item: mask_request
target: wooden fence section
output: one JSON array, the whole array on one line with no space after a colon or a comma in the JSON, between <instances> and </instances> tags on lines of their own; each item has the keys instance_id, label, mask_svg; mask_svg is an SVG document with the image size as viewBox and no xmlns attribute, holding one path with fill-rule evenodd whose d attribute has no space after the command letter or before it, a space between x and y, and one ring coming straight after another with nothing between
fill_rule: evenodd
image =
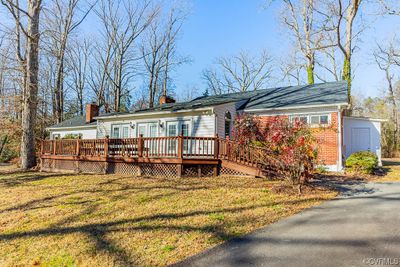
<instances>
[{"instance_id":1,"label":"wooden fence section","mask_svg":"<svg viewBox=\"0 0 400 267\"><path fill-rule=\"evenodd\" d=\"M263 149L258 147L241 145L233 141L216 137L193 137L180 135L172 137L145 137L120 139L108 138L103 139L45 140L41 141L41 154L42 158L53 159L60 159L89 160L93 159L108 162L112 162L121 161L131 163L138 162L155 163L198 164L220 164L222 160L239 166L244 166L256 169L260 169L260 154L264 153Z\"/></svg>"}]
</instances>

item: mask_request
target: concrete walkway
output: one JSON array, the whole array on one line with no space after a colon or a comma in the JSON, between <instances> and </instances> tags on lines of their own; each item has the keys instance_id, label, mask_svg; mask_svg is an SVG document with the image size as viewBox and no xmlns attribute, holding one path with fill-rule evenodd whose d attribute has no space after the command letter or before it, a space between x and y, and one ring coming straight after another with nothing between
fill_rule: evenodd
<instances>
[{"instance_id":1,"label":"concrete walkway","mask_svg":"<svg viewBox=\"0 0 400 267\"><path fill-rule=\"evenodd\" d=\"M400 183L354 183L356 184L339 185L343 195L332 200L259 230L249 235L228 242L190 258L178 264L178 266L330 266L364 266L392 264L400 266Z\"/></svg>"}]
</instances>

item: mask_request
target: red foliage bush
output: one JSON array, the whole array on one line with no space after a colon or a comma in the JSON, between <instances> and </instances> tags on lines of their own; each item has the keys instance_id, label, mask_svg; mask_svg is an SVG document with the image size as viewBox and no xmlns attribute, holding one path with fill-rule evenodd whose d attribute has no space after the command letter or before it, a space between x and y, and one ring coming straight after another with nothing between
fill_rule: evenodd
<instances>
[{"instance_id":1,"label":"red foliage bush","mask_svg":"<svg viewBox=\"0 0 400 267\"><path fill-rule=\"evenodd\" d=\"M233 138L243 145L252 144L263 148L263 153L259 157L260 164L265 165L268 169L272 169L285 178L295 184L303 184L312 173L317 159L317 152L316 141L308 125L298 120L291 122L286 118L278 117L272 118L262 125L256 117L249 115L243 115L236 118L233 133Z\"/></svg>"}]
</instances>

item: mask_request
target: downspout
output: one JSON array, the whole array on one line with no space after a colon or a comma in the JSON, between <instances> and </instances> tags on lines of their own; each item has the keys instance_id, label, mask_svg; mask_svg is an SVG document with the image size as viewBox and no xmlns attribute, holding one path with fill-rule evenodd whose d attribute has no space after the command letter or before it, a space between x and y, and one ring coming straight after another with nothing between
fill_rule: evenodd
<instances>
[{"instance_id":1,"label":"downspout","mask_svg":"<svg viewBox=\"0 0 400 267\"><path fill-rule=\"evenodd\" d=\"M342 120L341 107L339 104L338 109L338 171L342 171L343 170L342 153Z\"/></svg>"}]
</instances>

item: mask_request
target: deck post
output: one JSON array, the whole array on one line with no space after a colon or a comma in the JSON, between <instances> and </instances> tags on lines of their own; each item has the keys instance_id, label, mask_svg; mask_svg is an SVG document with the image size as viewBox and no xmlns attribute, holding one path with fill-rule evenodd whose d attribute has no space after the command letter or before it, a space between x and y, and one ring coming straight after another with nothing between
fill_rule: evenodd
<instances>
[{"instance_id":1,"label":"deck post","mask_svg":"<svg viewBox=\"0 0 400 267\"><path fill-rule=\"evenodd\" d=\"M214 138L214 158L217 159L218 159L219 155L219 138L217 133Z\"/></svg>"},{"instance_id":2,"label":"deck post","mask_svg":"<svg viewBox=\"0 0 400 267\"><path fill-rule=\"evenodd\" d=\"M183 137L181 133L178 137L178 150L177 154L178 158L182 159L183 157Z\"/></svg>"},{"instance_id":3,"label":"deck post","mask_svg":"<svg viewBox=\"0 0 400 267\"><path fill-rule=\"evenodd\" d=\"M104 157L106 157L107 159L109 152L109 136L107 135L104 140Z\"/></svg>"},{"instance_id":4,"label":"deck post","mask_svg":"<svg viewBox=\"0 0 400 267\"><path fill-rule=\"evenodd\" d=\"M140 134L138 140L138 155L139 159L141 157L143 157L143 149L144 143L143 136L144 135Z\"/></svg>"},{"instance_id":5,"label":"deck post","mask_svg":"<svg viewBox=\"0 0 400 267\"><path fill-rule=\"evenodd\" d=\"M176 165L177 171L177 175L180 179L183 175L183 166L182 164L178 164Z\"/></svg>"},{"instance_id":6,"label":"deck post","mask_svg":"<svg viewBox=\"0 0 400 267\"><path fill-rule=\"evenodd\" d=\"M219 165L214 165L213 168L213 176L215 177L219 175Z\"/></svg>"},{"instance_id":7,"label":"deck post","mask_svg":"<svg viewBox=\"0 0 400 267\"><path fill-rule=\"evenodd\" d=\"M56 152L57 140L53 140L53 155L56 155Z\"/></svg>"},{"instance_id":8,"label":"deck post","mask_svg":"<svg viewBox=\"0 0 400 267\"><path fill-rule=\"evenodd\" d=\"M79 156L80 154L80 137L78 137L76 141L76 155Z\"/></svg>"},{"instance_id":9,"label":"deck post","mask_svg":"<svg viewBox=\"0 0 400 267\"><path fill-rule=\"evenodd\" d=\"M228 135L226 138L225 147L226 145L225 149L226 157L228 159L230 159L230 139Z\"/></svg>"}]
</instances>

